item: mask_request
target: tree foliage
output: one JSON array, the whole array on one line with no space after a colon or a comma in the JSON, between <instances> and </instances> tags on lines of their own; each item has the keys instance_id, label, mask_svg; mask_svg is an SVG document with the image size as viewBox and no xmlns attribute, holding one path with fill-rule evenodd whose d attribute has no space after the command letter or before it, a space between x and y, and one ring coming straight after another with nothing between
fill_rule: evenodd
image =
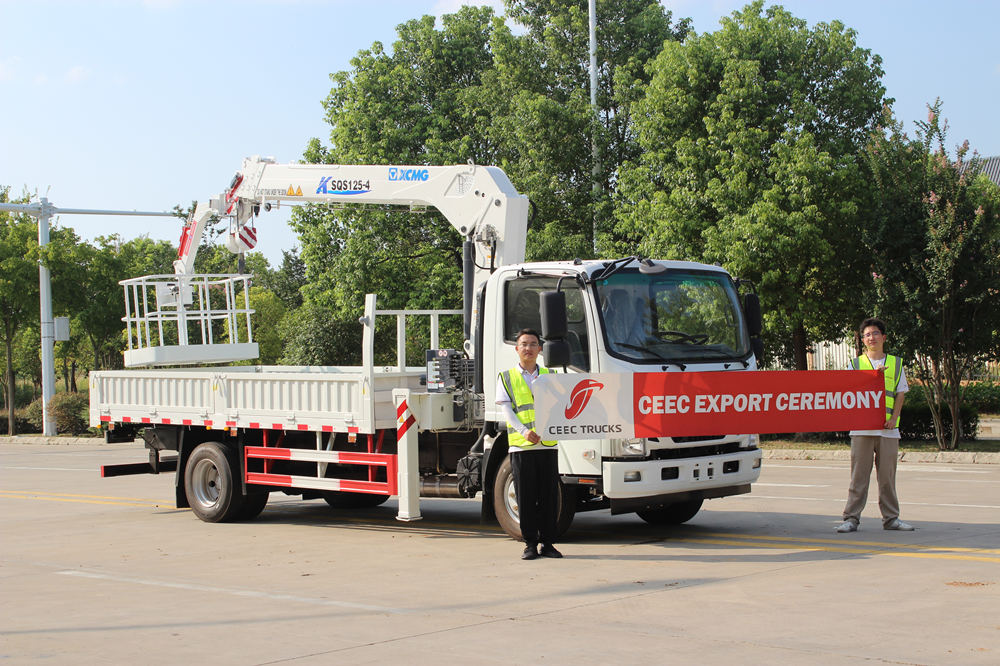
<instances>
[{"instance_id":1,"label":"tree foliage","mask_svg":"<svg viewBox=\"0 0 1000 666\"><path fill-rule=\"evenodd\" d=\"M916 139L905 136L900 124L887 116L887 132L876 134L868 152L868 163L877 194L871 220L861 237L872 261L872 310L890 326L894 346L916 361L917 378L922 380L940 448L952 450L963 436L960 415L962 380L969 378L976 364L1000 357L1000 201L1000 189L979 172L978 160L970 154L968 141L958 147L953 160L946 151L947 123L941 119L941 100L929 107L928 121L917 123ZM946 405L955 427L946 432L940 405Z\"/></svg>"},{"instance_id":2,"label":"tree foliage","mask_svg":"<svg viewBox=\"0 0 1000 666\"><path fill-rule=\"evenodd\" d=\"M537 206L526 252L533 259L560 259L594 255L594 217L608 216L609 195L619 161L638 151L631 128L629 102L647 78L644 67L667 39L681 39L687 31L686 21L672 28L669 13L653 0L609 0L599 3L600 37L600 112L596 118L589 104L587 5L586 0L508 1L508 16L525 28L517 35L488 7L466 7L443 17L440 29L430 15L402 24L390 52L377 42L351 60L351 70L332 74L333 88L324 105L331 128L329 147L313 139L305 153L306 162L435 165L467 162L500 166ZM301 239L308 280L306 297L345 321L356 316L365 293L375 292L388 307L459 307L461 238L435 212L419 217L396 211L350 208L337 212L311 207L292 218ZM592 139L598 142L601 167L594 192Z\"/></svg>"},{"instance_id":3,"label":"tree foliage","mask_svg":"<svg viewBox=\"0 0 1000 666\"><path fill-rule=\"evenodd\" d=\"M723 20L720 31L690 37L683 43L668 42L651 66L652 80L633 112L642 155L622 167L617 233L647 255L721 263L733 273L756 282L765 308L766 337L770 347L805 370L808 342L838 337L858 309L852 286L862 265L853 237L865 199L859 156L885 102L880 58L855 44L855 32L836 21L810 27L778 6L764 7L759 0Z\"/></svg>"},{"instance_id":4,"label":"tree foliage","mask_svg":"<svg viewBox=\"0 0 1000 666\"><path fill-rule=\"evenodd\" d=\"M26 215L0 212L0 333L5 347L5 384L7 389L6 402L8 410L8 434L15 434L14 402L15 386L14 361L14 348L19 330L29 321L38 321L39 308L38 289L39 274L36 261L38 256L37 226L32 218ZM9 187L0 187L0 203L28 203L27 195L11 201L9 197Z\"/></svg>"}]
</instances>

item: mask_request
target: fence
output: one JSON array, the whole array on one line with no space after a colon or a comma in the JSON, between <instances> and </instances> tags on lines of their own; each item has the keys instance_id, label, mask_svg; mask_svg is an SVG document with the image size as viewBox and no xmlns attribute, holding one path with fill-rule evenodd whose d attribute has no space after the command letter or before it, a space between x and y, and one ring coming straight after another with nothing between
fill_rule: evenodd
<instances>
[{"instance_id":1,"label":"fence","mask_svg":"<svg viewBox=\"0 0 1000 666\"><path fill-rule=\"evenodd\" d=\"M807 366L809 370L838 370L847 368L849 360L856 355L853 338L849 338L838 342L828 341L814 344L812 351L807 354ZM984 363L975 370L971 380L985 380L1000 382L1000 362L993 361Z\"/></svg>"}]
</instances>

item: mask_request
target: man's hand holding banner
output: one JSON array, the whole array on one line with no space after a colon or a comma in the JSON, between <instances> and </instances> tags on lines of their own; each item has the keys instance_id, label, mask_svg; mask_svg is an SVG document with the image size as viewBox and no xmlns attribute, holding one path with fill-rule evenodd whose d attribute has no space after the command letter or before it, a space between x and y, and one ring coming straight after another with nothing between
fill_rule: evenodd
<instances>
[{"instance_id":1,"label":"man's hand holding banner","mask_svg":"<svg viewBox=\"0 0 1000 666\"><path fill-rule=\"evenodd\" d=\"M610 437L617 438L838 431L857 429L881 429L885 421L885 389L882 371L762 371L553 374L541 375L532 386L536 405L536 431L545 439L586 439Z\"/></svg>"}]
</instances>

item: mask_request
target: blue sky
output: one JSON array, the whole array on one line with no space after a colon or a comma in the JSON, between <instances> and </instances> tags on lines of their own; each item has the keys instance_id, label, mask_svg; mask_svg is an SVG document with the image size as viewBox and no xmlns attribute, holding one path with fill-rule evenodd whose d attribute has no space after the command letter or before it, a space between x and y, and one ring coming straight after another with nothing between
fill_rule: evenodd
<instances>
[{"instance_id":1,"label":"blue sky","mask_svg":"<svg viewBox=\"0 0 1000 666\"><path fill-rule=\"evenodd\" d=\"M462 4L490 4L499 9L503 2L442 0L83 0L0 0L0 183L18 194L25 188L64 208L165 210L222 192L245 155L261 154L286 162L298 160L310 137L328 138L321 103L330 89L329 73L350 68L350 58L377 40L390 47L398 24L422 15L450 13ZM950 125L949 146L968 140L982 155L1000 155L1000 51L997 47L1000 3L992 0L957 0L947 3L924 0L791 0L779 3L810 24L838 19L857 31L859 44L882 56L888 95L896 99L896 114L912 130L914 120L926 118L926 104L941 96ZM59 221L86 238L117 233L127 238L142 234L177 242L181 222L170 218L124 218L65 216ZM715 31L719 19L745 4L729 0L665 0L675 17L691 17L697 32ZM259 221L260 248L273 264L297 242L281 213L270 213Z\"/></svg>"}]
</instances>

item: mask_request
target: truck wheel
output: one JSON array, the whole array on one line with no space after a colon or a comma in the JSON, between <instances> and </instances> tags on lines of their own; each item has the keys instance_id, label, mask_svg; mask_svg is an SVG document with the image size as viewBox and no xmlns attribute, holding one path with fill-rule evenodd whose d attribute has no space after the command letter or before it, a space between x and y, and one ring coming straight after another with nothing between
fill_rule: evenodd
<instances>
[{"instance_id":1,"label":"truck wheel","mask_svg":"<svg viewBox=\"0 0 1000 666\"><path fill-rule=\"evenodd\" d=\"M257 517L264 509L269 499L269 491L249 490L245 497L241 508L235 517L235 520L251 520Z\"/></svg>"},{"instance_id":2,"label":"truck wheel","mask_svg":"<svg viewBox=\"0 0 1000 666\"><path fill-rule=\"evenodd\" d=\"M384 503L389 499L388 495L361 493L352 493L340 491L320 491L323 498L332 508L345 509L370 508L378 506Z\"/></svg>"},{"instance_id":3,"label":"truck wheel","mask_svg":"<svg viewBox=\"0 0 1000 666\"><path fill-rule=\"evenodd\" d=\"M235 519L243 507L245 498L238 489L236 482L236 465L231 451L217 442L207 442L199 445L192 452L187 462L184 473L185 492L192 510L201 520L208 522L222 522Z\"/></svg>"},{"instance_id":4,"label":"truck wheel","mask_svg":"<svg viewBox=\"0 0 1000 666\"><path fill-rule=\"evenodd\" d=\"M493 496L494 512L501 527L507 535L516 540L523 541L523 536L520 529L517 500L509 454L504 460L497 472L493 488ZM561 536L569 529L575 514L575 497L572 491L559 481L557 516L557 536Z\"/></svg>"},{"instance_id":5,"label":"truck wheel","mask_svg":"<svg viewBox=\"0 0 1000 666\"><path fill-rule=\"evenodd\" d=\"M703 503L702 499L685 501L649 509L643 509L636 512L638 516L648 523L655 525L676 525L684 523L693 518L699 511Z\"/></svg>"}]
</instances>

